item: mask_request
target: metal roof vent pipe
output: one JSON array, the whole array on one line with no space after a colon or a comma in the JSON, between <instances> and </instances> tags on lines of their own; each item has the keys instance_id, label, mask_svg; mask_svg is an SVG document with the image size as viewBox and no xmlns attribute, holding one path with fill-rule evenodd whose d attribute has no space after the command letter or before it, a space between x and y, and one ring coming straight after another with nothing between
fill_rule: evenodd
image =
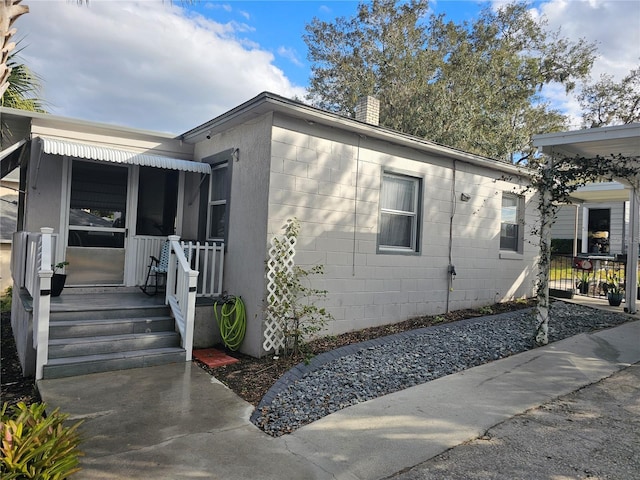
<instances>
[{"instance_id":1,"label":"metal roof vent pipe","mask_svg":"<svg viewBox=\"0 0 640 480\"><path fill-rule=\"evenodd\" d=\"M377 126L379 125L380 101L376 98L372 96L366 96L359 98L355 108L355 119L362 122Z\"/></svg>"}]
</instances>

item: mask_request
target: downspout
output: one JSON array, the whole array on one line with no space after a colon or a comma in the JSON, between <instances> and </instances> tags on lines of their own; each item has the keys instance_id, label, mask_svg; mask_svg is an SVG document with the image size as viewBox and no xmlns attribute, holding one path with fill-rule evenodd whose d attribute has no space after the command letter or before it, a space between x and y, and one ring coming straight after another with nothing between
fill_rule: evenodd
<instances>
[{"instance_id":1,"label":"downspout","mask_svg":"<svg viewBox=\"0 0 640 480\"><path fill-rule=\"evenodd\" d=\"M355 266L356 262L357 232L357 215L358 193L359 172L360 154L360 148L362 136L358 135L356 163L355 189L354 200L354 209L353 232L352 272L352 276L356 276Z\"/></svg>"},{"instance_id":2,"label":"downspout","mask_svg":"<svg viewBox=\"0 0 640 480\"><path fill-rule=\"evenodd\" d=\"M456 193L456 161L454 158L453 163L453 168L451 190L451 212L449 224L448 255L447 280L446 303L446 313L449 313L450 309L450 294L453 290L453 281L456 275L455 267L452 262L453 229L453 223L456 211L457 202Z\"/></svg>"},{"instance_id":3,"label":"downspout","mask_svg":"<svg viewBox=\"0 0 640 480\"><path fill-rule=\"evenodd\" d=\"M31 180L32 178L31 187L33 190L37 189L37 182L39 177L39 173L44 149L43 141L40 137L36 137L37 139L37 147L32 149L32 153L30 157L33 161L33 154L35 153L37 156L37 160L35 168L35 171L32 171Z\"/></svg>"},{"instance_id":4,"label":"downspout","mask_svg":"<svg viewBox=\"0 0 640 480\"><path fill-rule=\"evenodd\" d=\"M629 237L629 248L627 253L626 276L626 304L625 311L632 314L637 312L638 265L639 252L640 246L640 192L638 188L638 182L635 183L630 195L630 222L628 235Z\"/></svg>"},{"instance_id":5,"label":"downspout","mask_svg":"<svg viewBox=\"0 0 640 480\"><path fill-rule=\"evenodd\" d=\"M578 254L578 241L579 219L579 211L580 205L576 204L578 205L575 205L574 228L573 254L573 257L576 257Z\"/></svg>"},{"instance_id":6,"label":"downspout","mask_svg":"<svg viewBox=\"0 0 640 480\"><path fill-rule=\"evenodd\" d=\"M578 240L579 218L579 213L580 205L576 203L575 207L574 224L574 233L572 255L573 259L577 258L578 252ZM575 287L577 280L577 271L575 268L571 268L572 276L571 285Z\"/></svg>"}]
</instances>

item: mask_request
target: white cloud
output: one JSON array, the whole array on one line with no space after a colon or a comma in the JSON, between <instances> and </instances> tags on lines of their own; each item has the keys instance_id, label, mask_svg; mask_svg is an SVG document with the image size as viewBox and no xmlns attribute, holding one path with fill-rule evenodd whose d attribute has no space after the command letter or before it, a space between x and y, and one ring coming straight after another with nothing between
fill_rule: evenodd
<instances>
[{"instance_id":1,"label":"white cloud","mask_svg":"<svg viewBox=\"0 0 640 480\"><path fill-rule=\"evenodd\" d=\"M541 3L535 13L546 17L550 29L554 31L560 29L561 35L575 41L583 38L589 42L595 43L597 48L597 56L592 68L591 75L592 81L598 80L601 74L606 73L613 76L615 80L619 80L640 64L640 3L636 0L551 0ZM544 88L542 93L553 105L569 117L571 128L580 128L582 110L574 93L567 95L561 85L549 85Z\"/></svg>"},{"instance_id":2,"label":"white cloud","mask_svg":"<svg viewBox=\"0 0 640 480\"><path fill-rule=\"evenodd\" d=\"M629 71L640 63L640 2L633 0L553 0L540 4L540 10L548 19L550 28L554 30L560 28L562 35L574 40L584 38L588 41L597 43L598 56L592 70L592 77L597 80L602 73L608 73L618 80L625 76Z\"/></svg>"},{"instance_id":3,"label":"white cloud","mask_svg":"<svg viewBox=\"0 0 640 480\"><path fill-rule=\"evenodd\" d=\"M92 0L87 7L61 0L43 2L30 2L30 13L21 17L15 25L18 29L17 38L25 37L22 58L44 81L44 98L49 102L48 109L53 114L147 129L181 133L232 108L265 90L289 97L304 95L304 89L291 83L282 71L273 65L273 55L242 38L243 25L217 23L195 14L188 14L181 7L165 2L116 2Z\"/></svg>"},{"instance_id":4,"label":"white cloud","mask_svg":"<svg viewBox=\"0 0 640 480\"><path fill-rule=\"evenodd\" d=\"M298 67L302 67L304 64L299 58L298 52L293 48L289 47L281 46L277 49L277 54L288 60Z\"/></svg>"}]
</instances>

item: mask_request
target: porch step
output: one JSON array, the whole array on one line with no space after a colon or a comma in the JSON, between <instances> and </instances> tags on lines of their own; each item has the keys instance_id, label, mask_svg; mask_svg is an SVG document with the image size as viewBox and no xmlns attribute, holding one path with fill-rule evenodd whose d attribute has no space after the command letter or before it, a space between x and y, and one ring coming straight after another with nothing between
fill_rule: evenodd
<instances>
[{"instance_id":1,"label":"porch step","mask_svg":"<svg viewBox=\"0 0 640 480\"><path fill-rule=\"evenodd\" d=\"M179 347L180 343L180 338L178 333L174 332L165 331L163 332L154 332L138 334L118 335L104 335L93 337L63 338L49 340L49 359L69 357L89 356L97 354L107 354L127 351L146 350L170 347Z\"/></svg>"},{"instance_id":2,"label":"porch step","mask_svg":"<svg viewBox=\"0 0 640 480\"><path fill-rule=\"evenodd\" d=\"M110 371L114 371L160 365L170 363L185 362L185 351L181 348L159 348L150 350L136 351L128 351L106 354L50 359L43 369L43 378L47 379L73 376Z\"/></svg>"},{"instance_id":3,"label":"porch step","mask_svg":"<svg viewBox=\"0 0 640 480\"><path fill-rule=\"evenodd\" d=\"M74 294L59 297L56 302L52 301L49 328L49 339L48 360L43 369L43 378L56 378L186 361L186 352L180 345L180 335L175 330L175 322L162 298L145 296L138 292L118 292Z\"/></svg>"},{"instance_id":4,"label":"porch step","mask_svg":"<svg viewBox=\"0 0 640 480\"><path fill-rule=\"evenodd\" d=\"M62 321L93 320L103 320L127 318L133 318L156 317L168 316L170 309L165 305L119 306L115 305L113 306L100 306L88 305L81 309L62 306L52 306L50 316L50 322Z\"/></svg>"},{"instance_id":5,"label":"porch step","mask_svg":"<svg viewBox=\"0 0 640 480\"><path fill-rule=\"evenodd\" d=\"M56 320L54 319L50 321L50 339L58 339L84 337L90 337L104 335L120 335L169 331L173 330L174 326L174 319L168 316L159 316L155 317L143 316L138 318L96 319L74 320Z\"/></svg>"}]
</instances>

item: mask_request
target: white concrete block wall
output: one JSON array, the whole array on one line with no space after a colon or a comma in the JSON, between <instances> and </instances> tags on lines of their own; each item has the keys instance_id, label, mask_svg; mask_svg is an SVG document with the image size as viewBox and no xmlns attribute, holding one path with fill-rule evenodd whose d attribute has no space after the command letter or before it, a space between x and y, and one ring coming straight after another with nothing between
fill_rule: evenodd
<instances>
[{"instance_id":1,"label":"white concrete block wall","mask_svg":"<svg viewBox=\"0 0 640 480\"><path fill-rule=\"evenodd\" d=\"M404 320L412 316L439 314L447 310L449 235L449 221L454 205L452 201L453 162L447 158L426 157L415 151L361 138L332 129L304 125L279 117L273 130L269 202L268 237L281 233L287 219L295 216L301 221L302 231L297 247L296 263L308 266L319 263L325 264L325 276L314 278L314 286L330 291L325 304L335 317L328 328L331 334ZM502 191L512 191L517 185L499 180L500 174L456 161L456 193L452 248L452 262L459 271L449 295L449 310L479 306L533 294L536 247L527 237L521 254L500 259L499 241ZM421 252L417 255L382 254L377 252L378 209L382 168L423 178ZM526 209L528 221L536 216L535 204L529 201ZM462 192L469 194L472 200L462 203L459 199Z\"/></svg>"},{"instance_id":2,"label":"white concrete block wall","mask_svg":"<svg viewBox=\"0 0 640 480\"><path fill-rule=\"evenodd\" d=\"M267 229L267 199L270 177L271 159L271 115L267 115L255 119L249 124L228 130L196 145L195 153L197 160L230 148L238 148L238 158L232 165L231 176L231 197L229 207L229 229L225 258L223 288L228 294L243 297L246 309L247 327L245 339L240 349L243 353L257 357L262 356L263 329L262 320L265 285L265 262L267 251L266 233ZM283 176L281 168L273 174L272 182L283 188L288 185L295 185L296 175Z\"/></svg>"}]
</instances>

